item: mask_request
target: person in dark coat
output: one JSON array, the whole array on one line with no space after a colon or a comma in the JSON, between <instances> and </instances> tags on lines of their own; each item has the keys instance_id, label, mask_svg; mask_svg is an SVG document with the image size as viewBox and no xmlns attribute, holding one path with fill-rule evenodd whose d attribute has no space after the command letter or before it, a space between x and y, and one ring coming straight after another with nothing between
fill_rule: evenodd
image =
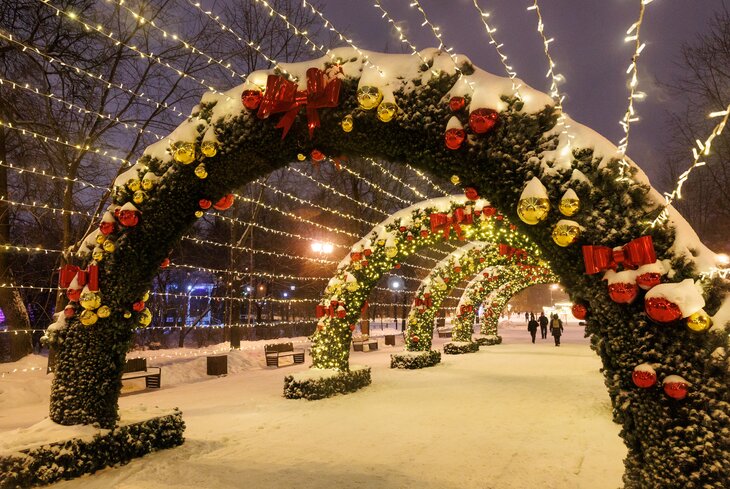
<instances>
[{"instance_id":1,"label":"person in dark coat","mask_svg":"<svg viewBox=\"0 0 730 489\"><path fill-rule=\"evenodd\" d=\"M563 330L564 330L562 322L559 318L557 314L553 314L550 323L551 334L554 336L555 346L560 346L560 340Z\"/></svg>"},{"instance_id":2,"label":"person in dark coat","mask_svg":"<svg viewBox=\"0 0 730 489\"><path fill-rule=\"evenodd\" d=\"M542 311L538 320L540 327L541 333L541 337L542 339L546 339L549 320L548 319Z\"/></svg>"},{"instance_id":3,"label":"person in dark coat","mask_svg":"<svg viewBox=\"0 0 730 489\"><path fill-rule=\"evenodd\" d=\"M538 327L538 323L534 316L534 314L530 314L530 318L528 324L528 331L529 331L532 338L532 343L535 343L536 334Z\"/></svg>"}]
</instances>

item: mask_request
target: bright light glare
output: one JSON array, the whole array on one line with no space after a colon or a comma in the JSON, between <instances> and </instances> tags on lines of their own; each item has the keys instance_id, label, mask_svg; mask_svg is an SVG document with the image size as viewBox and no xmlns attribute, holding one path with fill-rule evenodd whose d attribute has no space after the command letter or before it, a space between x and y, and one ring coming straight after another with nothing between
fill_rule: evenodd
<instances>
[{"instance_id":1,"label":"bright light glare","mask_svg":"<svg viewBox=\"0 0 730 489\"><path fill-rule=\"evenodd\" d=\"M319 242L313 242L311 246L312 250L316 252L322 252L323 244Z\"/></svg>"},{"instance_id":2,"label":"bright light glare","mask_svg":"<svg viewBox=\"0 0 730 489\"><path fill-rule=\"evenodd\" d=\"M330 243L325 243L323 244L322 245L322 252L328 254L333 252L333 245Z\"/></svg>"},{"instance_id":3,"label":"bright light glare","mask_svg":"<svg viewBox=\"0 0 730 489\"><path fill-rule=\"evenodd\" d=\"M730 257L726 254L717 254L716 259L717 263L724 265L730 264Z\"/></svg>"},{"instance_id":4,"label":"bright light glare","mask_svg":"<svg viewBox=\"0 0 730 489\"><path fill-rule=\"evenodd\" d=\"M559 284L553 284L550 286L551 290L557 290L559 288Z\"/></svg>"}]
</instances>

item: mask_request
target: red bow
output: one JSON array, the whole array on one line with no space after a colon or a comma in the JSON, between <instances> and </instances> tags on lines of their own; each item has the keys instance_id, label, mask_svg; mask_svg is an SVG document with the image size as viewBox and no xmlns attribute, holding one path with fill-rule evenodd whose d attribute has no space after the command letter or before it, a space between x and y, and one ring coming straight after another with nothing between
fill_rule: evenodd
<instances>
[{"instance_id":1,"label":"red bow","mask_svg":"<svg viewBox=\"0 0 730 489\"><path fill-rule=\"evenodd\" d=\"M527 252L524 250L515 248L506 244L499 244L499 255L503 256L507 256L509 258L516 258L517 260L526 259L527 257Z\"/></svg>"},{"instance_id":2,"label":"red bow","mask_svg":"<svg viewBox=\"0 0 730 489\"><path fill-rule=\"evenodd\" d=\"M651 236L643 236L629 242L627 245L614 249L604 246L583 246L583 255L586 272L589 275L598 273L609 269L616 270L619 263L623 263L624 268L631 269L635 269L642 265L653 263L657 260Z\"/></svg>"},{"instance_id":3,"label":"red bow","mask_svg":"<svg viewBox=\"0 0 730 489\"><path fill-rule=\"evenodd\" d=\"M415 307L425 306L426 308L430 308L432 305L432 299L429 297L423 299L419 298L415 298L415 299L414 303Z\"/></svg>"},{"instance_id":4,"label":"red bow","mask_svg":"<svg viewBox=\"0 0 730 489\"><path fill-rule=\"evenodd\" d=\"M307 83L307 89L299 92L297 84L288 80L284 76L268 75L266 89L257 113L257 118L264 119L273 113L285 112L275 127L283 129L282 139L285 138L295 119L301 107L306 105L307 121L310 139L313 135L314 129L321 126L317 108L337 107L341 85L341 80L337 78L328 81L325 72L316 68L309 68L306 73Z\"/></svg>"},{"instance_id":5,"label":"red bow","mask_svg":"<svg viewBox=\"0 0 730 489\"><path fill-rule=\"evenodd\" d=\"M76 278L78 286L82 288L88 285L89 290L96 293L99 289L99 269L95 262L88 265L87 270L82 270L77 266L67 264L61 267L59 274L59 286L62 288L68 288L71 284L74 278Z\"/></svg>"},{"instance_id":6,"label":"red bow","mask_svg":"<svg viewBox=\"0 0 730 489\"><path fill-rule=\"evenodd\" d=\"M459 240L464 240L460 224L468 225L473 223L473 213L466 214L464 208L460 207L454 210L451 216L444 213L433 213L429 215L430 220L431 232L434 233L439 231L443 231L444 239L448 239L450 234L451 226L456 233Z\"/></svg>"},{"instance_id":7,"label":"red bow","mask_svg":"<svg viewBox=\"0 0 730 489\"><path fill-rule=\"evenodd\" d=\"M325 316L332 317L334 317L335 313L335 308L332 306L327 306L320 304L319 303L316 307L316 317L317 319L321 318Z\"/></svg>"},{"instance_id":8,"label":"red bow","mask_svg":"<svg viewBox=\"0 0 730 489\"><path fill-rule=\"evenodd\" d=\"M469 313L473 311L473 306L471 305L461 305L460 307L460 311L462 315L466 313Z\"/></svg>"}]
</instances>

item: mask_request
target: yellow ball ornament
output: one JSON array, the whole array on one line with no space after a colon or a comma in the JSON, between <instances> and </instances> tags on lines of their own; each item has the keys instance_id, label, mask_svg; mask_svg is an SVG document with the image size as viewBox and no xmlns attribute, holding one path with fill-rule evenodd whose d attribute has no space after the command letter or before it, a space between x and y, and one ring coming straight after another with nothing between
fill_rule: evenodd
<instances>
[{"instance_id":1,"label":"yellow ball ornament","mask_svg":"<svg viewBox=\"0 0 730 489\"><path fill-rule=\"evenodd\" d=\"M97 309L96 313L99 318L105 318L110 316L111 314L111 310L109 306L103 305Z\"/></svg>"},{"instance_id":2,"label":"yellow ball ornament","mask_svg":"<svg viewBox=\"0 0 730 489\"><path fill-rule=\"evenodd\" d=\"M79 304L86 310L94 310L98 308L101 304L101 297L96 293L88 290L81 293L79 300Z\"/></svg>"},{"instance_id":3,"label":"yellow ball ornament","mask_svg":"<svg viewBox=\"0 0 730 489\"><path fill-rule=\"evenodd\" d=\"M521 220L527 224L534 225L546 219L550 209L550 204L548 198L528 197L519 200L517 210L518 215Z\"/></svg>"},{"instance_id":4,"label":"yellow ball ornament","mask_svg":"<svg viewBox=\"0 0 730 489\"><path fill-rule=\"evenodd\" d=\"M79 316L79 321L85 326L90 326L96 323L98 319L97 315L94 311L90 310L83 310Z\"/></svg>"},{"instance_id":5,"label":"yellow ball ornament","mask_svg":"<svg viewBox=\"0 0 730 489\"><path fill-rule=\"evenodd\" d=\"M152 321L152 315L151 311L147 308L144 308L139 314L137 321L141 326L145 327L149 325Z\"/></svg>"},{"instance_id":6,"label":"yellow ball ornament","mask_svg":"<svg viewBox=\"0 0 730 489\"><path fill-rule=\"evenodd\" d=\"M212 141L204 141L201 145L201 153L206 157L212 157L216 155L217 151L217 144Z\"/></svg>"},{"instance_id":7,"label":"yellow ball ornament","mask_svg":"<svg viewBox=\"0 0 730 489\"><path fill-rule=\"evenodd\" d=\"M140 180L136 179L131 179L127 182L127 186L130 191L135 192L139 190L141 186L141 184Z\"/></svg>"},{"instance_id":8,"label":"yellow ball ornament","mask_svg":"<svg viewBox=\"0 0 730 489\"><path fill-rule=\"evenodd\" d=\"M102 260L104 256L103 251L100 247L95 247L92 253L92 258L93 260L98 262L102 261Z\"/></svg>"},{"instance_id":9,"label":"yellow ball ornament","mask_svg":"<svg viewBox=\"0 0 730 489\"><path fill-rule=\"evenodd\" d=\"M355 270L361 270L362 268L362 264L359 262L353 262L352 264L352 268Z\"/></svg>"},{"instance_id":10,"label":"yellow ball ornament","mask_svg":"<svg viewBox=\"0 0 730 489\"><path fill-rule=\"evenodd\" d=\"M146 291L143 295L141 299L144 303L145 302L149 301L150 296L150 292L148 291Z\"/></svg>"},{"instance_id":11,"label":"yellow ball ornament","mask_svg":"<svg viewBox=\"0 0 730 489\"><path fill-rule=\"evenodd\" d=\"M564 215L569 217L575 214L579 211L580 207L580 202L576 193L572 189L568 189L562 197L559 203L558 207L560 212Z\"/></svg>"},{"instance_id":12,"label":"yellow ball ornament","mask_svg":"<svg viewBox=\"0 0 730 489\"><path fill-rule=\"evenodd\" d=\"M397 105L392 102L383 102L379 104L377 111L377 115L378 119L382 122L388 122L392 120L395 116L397 112Z\"/></svg>"},{"instance_id":13,"label":"yellow ball ornament","mask_svg":"<svg viewBox=\"0 0 730 489\"><path fill-rule=\"evenodd\" d=\"M353 130L354 126L354 121L352 115L347 115L342 119L341 124L342 130L347 133L351 132Z\"/></svg>"},{"instance_id":14,"label":"yellow ball ornament","mask_svg":"<svg viewBox=\"0 0 730 489\"><path fill-rule=\"evenodd\" d=\"M208 174L204 164L200 163L195 169L194 172L197 177L201 179L203 179L207 178Z\"/></svg>"},{"instance_id":15,"label":"yellow ball ornament","mask_svg":"<svg viewBox=\"0 0 730 489\"><path fill-rule=\"evenodd\" d=\"M144 191L140 190L139 190L134 193L133 197L133 201L135 204L139 204L143 203L146 199L146 195Z\"/></svg>"},{"instance_id":16,"label":"yellow ball ornament","mask_svg":"<svg viewBox=\"0 0 730 489\"><path fill-rule=\"evenodd\" d=\"M580 228L578 224L571 221L562 220L557 223L552 232L552 237L555 243L562 247L567 247L576 241L580 235Z\"/></svg>"},{"instance_id":17,"label":"yellow ball ornament","mask_svg":"<svg viewBox=\"0 0 730 489\"><path fill-rule=\"evenodd\" d=\"M95 240L97 244L103 244L106 239L106 237L104 234L100 233L98 235L97 233Z\"/></svg>"},{"instance_id":18,"label":"yellow ball ornament","mask_svg":"<svg viewBox=\"0 0 730 489\"><path fill-rule=\"evenodd\" d=\"M711 318L707 314L703 309L689 316L686 320L688 329L694 332L700 333L706 331L711 327L713 323Z\"/></svg>"},{"instance_id":19,"label":"yellow ball ornament","mask_svg":"<svg viewBox=\"0 0 730 489\"><path fill-rule=\"evenodd\" d=\"M193 143L178 143L173 155L174 159L178 162L184 164L188 164L192 163L195 159L195 147Z\"/></svg>"},{"instance_id":20,"label":"yellow ball ornament","mask_svg":"<svg viewBox=\"0 0 730 489\"><path fill-rule=\"evenodd\" d=\"M385 254L387 258L394 258L398 253L398 248L394 246L390 246L385 248Z\"/></svg>"},{"instance_id":21,"label":"yellow ball ornament","mask_svg":"<svg viewBox=\"0 0 730 489\"><path fill-rule=\"evenodd\" d=\"M450 178L450 182L454 185L459 185L461 181L459 176L457 175L452 175Z\"/></svg>"},{"instance_id":22,"label":"yellow ball ornament","mask_svg":"<svg viewBox=\"0 0 730 489\"><path fill-rule=\"evenodd\" d=\"M142 189L147 191L151 190L154 186L155 185L155 181L151 179L143 179L142 182Z\"/></svg>"},{"instance_id":23,"label":"yellow ball ornament","mask_svg":"<svg viewBox=\"0 0 730 489\"><path fill-rule=\"evenodd\" d=\"M374 86L361 86L357 92L357 99L360 108L364 110L371 110L376 108L382 100L382 94L379 88Z\"/></svg>"},{"instance_id":24,"label":"yellow ball ornament","mask_svg":"<svg viewBox=\"0 0 730 489\"><path fill-rule=\"evenodd\" d=\"M196 218L200 218L203 217L204 214L203 211L198 210L198 211L195 212L195 216Z\"/></svg>"},{"instance_id":25,"label":"yellow ball ornament","mask_svg":"<svg viewBox=\"0 0 730 489\"><path fill-rule=\"evenodd\" d=\"M131 312L127 311L125 311L123 315L124 318L127 319L131 318Z\"/></svg>"},{"instance_id":26,"label":"yellow ball ornament","mask_svg":"<svg viewBox=\"0 0 730 489\"><path fill-rule=\"evenodd\" d=\"M384 239L380 239L375 243L379 246L384 246L386 242L386 240Z\"/></svg>"},{"instance_id":27,"label":"yellow ball ornament","mask_svg":"<svg viewBox=\"0 0 730 489\"><path fill-rule=\"evenodd\" d=\"M354 281L350 282L347 282L346 287L346 289L350 292L354 292L358 290L360 286L359 286L358 282Z\"/></svg>"},{"instance_id":28,"label":"yellow ball ornament","mask_svg":"<svg viewBox=\"0 0 730 489\"><path fill-rule=\"evenodd\" d=\"M445 291L447 288L448 287L446 283L444 282L438 282L436 285L436 289L440 291Z\"/></svg>"},{"instance_id":29,"label":"yellow ball ornament","mask_svg":"<svg viewBox=\"0 0 730 489\"><path fill-rule=\"evenodd\" d=\"M305 155L302 153L298 153L297 155L297 159L300 161L302 161L306 160L306 155Z\"/></svg>"},{"instance_id":30,"label":"yellow ball ornament","mask_svg":"<svg viewBox=\"0 0 730 489\"><path fill-rule=\"evenodd\" d=\"M115 251L115 246L114 242L110 240L106 240L103 244L103 250L108 253L111 253Z\"/></svg>"}]
</instances>

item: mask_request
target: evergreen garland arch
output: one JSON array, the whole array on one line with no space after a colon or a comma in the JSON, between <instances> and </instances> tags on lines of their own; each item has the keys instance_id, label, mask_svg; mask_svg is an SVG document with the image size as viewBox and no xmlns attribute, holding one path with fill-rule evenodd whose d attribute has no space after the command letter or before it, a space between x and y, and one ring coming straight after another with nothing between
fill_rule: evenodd
<instances>
[{"instance_id":1,"label":"evergreen garland arch","mask_svg":"<svg viewBox=\"0 0 730 489\"><path fill-rule=\"evenodd\" d=\"M727 283L719 279L701 281L706 314L715 317L715 327L699 335L685 329L682 320L659 326L647 318L641 297L630 304L612 302L600 274L586 275L580 245L623 246L642 236L651 236L658 259L669 269L663 280L670 285L699 277L713 262L714 254L705 248L680 215L669 207L669 219L654 228L648 225L663 209L662 199L632 162L621 179L614 146L584 126L570 120L571 145L557 125L558 116L549 97L523 85L518 98L511 90L511 81L478 70L465 59L457 71L450 57L431 49L420 53L426 64L409 55L366 53L367 63L355 50L335 49L333 57L284 66L288 75L299 78L292 91L281 73L266 81L267 72L252 73L245 85L221 94L207 94L189 119L164 140L150 147L136 165L116 181L114 204L134 214L129 205L137 192L129 183L149 175L153 184L136 206L138 222L116 219L114 229L106 238L113 244L98 254L100 297L110 314L89 326L79 323L80 307L53 325L48 338L59 354L51 396L50 418L61 424L96 423L109 429L116 422L122 370L132 332L145 313L134 311L169 249L194 222L202 200L216 202L228 192L316 150L326 155L353 154L409 163L422 170L441 176L457 175L465 187L473 187L516 225L539 249L574 301L588 305L587 330L603 363L606 386L628 450L624 480L628 487L723 488L730 478L730 377L728 371ZM640 390L632 382L632 368L643 363L653 364L659 378L679 374L690 383L689 395L681 400L670 398L658 387ZM555 244L550 234L562 218L555 209L568 188L574 190L582 208L573 218L582 230L576 243L564 248ZM533 177L541 180L551 211L535 226L519 222L516 211L522 193ZM245 109L241 100L242 90L259 91L268 83L269 111ZM306 114L298 114L300 106L283 99L306 86L308 68L315 68ZM336 99L327 104L327 93L317 100L319 72L341 80ZM358 105L357 88L374 87L363 91L368 110ZM93 245L81 251L82 266L90 263ZM386 98L380 119L375 115L379 92ZM469 121L478 108L480 118Z\"/></svg>"}]
</instances>

